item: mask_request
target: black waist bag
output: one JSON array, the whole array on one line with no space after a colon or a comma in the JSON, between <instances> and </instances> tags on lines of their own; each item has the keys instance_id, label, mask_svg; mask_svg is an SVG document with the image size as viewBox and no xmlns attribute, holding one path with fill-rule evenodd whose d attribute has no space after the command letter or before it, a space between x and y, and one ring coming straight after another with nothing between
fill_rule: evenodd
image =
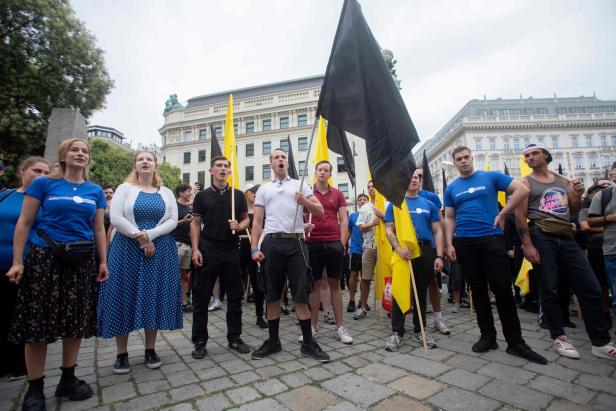
<instances>
[{"instance_id":1,"label":"black waist bag","mask_svg":"<svg viewBox=\"0 0 616 411\"><path fill-rule=\"evenodd\" d=\"M91 258L94 251L94 243L90 241L80 241L68 243L59 243L52 239L40 229L36 233L48 243L54 255L62 265L71 266L78 265L85 262Z\"/></svg>"}]
</instances>

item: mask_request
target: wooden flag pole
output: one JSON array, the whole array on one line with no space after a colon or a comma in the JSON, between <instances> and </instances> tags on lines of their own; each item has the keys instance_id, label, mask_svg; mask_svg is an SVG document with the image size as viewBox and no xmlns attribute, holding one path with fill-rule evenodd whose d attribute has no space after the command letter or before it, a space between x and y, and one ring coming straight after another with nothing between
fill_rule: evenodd
<instances>
[{"instance_id":1,"label":"wooden flag pole","mask_svg":"<svg viewBox=\"0 0 616 411\"><path fill-rule=\"evenodd\" d=\"M235 180L235 174L231 168L232 185L231 183L231 219L235 221L235 194L234 190ZM231 148L230 154L232 159L234 158L234 148ZM235 230L232 230L232 234L236 234Z\"/></svg>"},{"instance_id":2,"label":"wooden flag pole","mask_svg":"<svg viewBox=\"0 0 616 411\"><path fill-rule=\"evenodd\" d=\"M298 190L300 192L302 192L303 185L307 171L308 166L308 162L310 155L312 144L318 121L319 115L315 115L315 120L311 134L310 140L309 141L307 153L303 171L302 172L302 176ZM292 227L291 228L291 232L293 232L295 228L295 223L297 219L297 215L299 210L299 204L297 204Z\"/></svg>"},{"instance_id":3,"label":"wooden flag pole","mask_svg":"<svg viewBox=\"0 0 616 411\"><path fill-rule=\"evenodd\" d=\"M416 305L417 312L419 319L422 338L424 350L425 353L428 353L427 339L424 327L423 318L421 311L420 302L418 298L418 294L413 270L411 261L409 261L409 266L411 277L414 294Z\"/></svg>"}]
</instances>

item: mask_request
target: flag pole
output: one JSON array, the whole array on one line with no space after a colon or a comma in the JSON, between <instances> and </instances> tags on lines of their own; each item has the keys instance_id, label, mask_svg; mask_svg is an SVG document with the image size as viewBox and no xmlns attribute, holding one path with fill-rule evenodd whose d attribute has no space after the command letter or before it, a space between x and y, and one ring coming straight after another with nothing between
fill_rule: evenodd
<instances>
[{"instance_id":1,"label":"flag pole","mask_svg":"<svg viewBox=\"0 0 616 411\"><path fill-rule=\"evenodd\" d=\"M313 140L319 116L316 115L309 142L308 147L305 164L304 163L304 168L302 172L302 177L300 181L299 190L297 191L301 192L307 171L308 166L308 162L310 155ZM293 222L291 229L293 231L295 227L295 223L297 219L297 215L299 210L299 202L296 206L296 209Z\"/></svg>"},{"instance_id":2,"label":"flag pole","mask_svg":"<svg viewBox=\"0 0 616 411\"><path fill-rule=\"evenodd\" d=\"M235 195L234 191L235 179L235 174L231 168L231 178L232 182L231 193L231 219L235 221ZM231 157L233 160L234 156L234 148L231 148ZM232 230L232 234L235 234L235 230Z\"/></svg>"},{"instance_id":3,"label":"flag pole","mask_svg":"<svg viewBox=\"0 0 616 411\"><path fill-rule=\"evenodd\" d=\"M412 263L409 259L409 263L408 261L410 271L413 288L414 295L416 303L417 314L418 314L423 343L424 351L427 355L428 349L426 335L421 311L420 302L418 298L418 294L415 279L414 272L412 267Z\"/></svg>"}]
</instances>

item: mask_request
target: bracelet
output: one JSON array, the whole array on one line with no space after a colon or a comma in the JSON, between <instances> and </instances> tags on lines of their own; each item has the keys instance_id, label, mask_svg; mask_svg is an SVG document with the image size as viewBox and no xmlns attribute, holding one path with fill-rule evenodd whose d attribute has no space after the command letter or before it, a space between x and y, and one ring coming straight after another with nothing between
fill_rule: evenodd
<instances>
[{"instance_id":1,"label":"bracelet","mask_svg":"<svg viewBox=\"0 0 616 411\"><path fill-rule=\"evenodd\" d=\"M260 250L259 248L254 248L252 249L251 250L251 254L253 255L261 251Z\"/></svg>"},{"instance_id":2,"label":"bracelet","mask_svg":"<svg viewBox=\"0 0 616 411\"><path fill-rule=\"evenodd\" d=\"M443 262L444 260L443 256L436 255L438 256L435 257L435 259L441 259Z\"/></svg>"}]
</instances>

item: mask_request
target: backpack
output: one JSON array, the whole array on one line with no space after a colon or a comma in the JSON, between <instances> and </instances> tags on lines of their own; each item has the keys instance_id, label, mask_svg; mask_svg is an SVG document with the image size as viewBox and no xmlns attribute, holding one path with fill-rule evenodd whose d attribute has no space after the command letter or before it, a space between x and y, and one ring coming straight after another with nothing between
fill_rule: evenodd
<instances>
[{"instance_id":1,"label":"backpack","mask_svg":"<svg viewBox=\"0 0 616 411\"><path fill-rule=\"evenodd\" d=\"M605 216L605 213L607 205L608 205L612 198L613 192L613 187L610 186L601 190L601 205L602 215Z\"/></svg>"}]
</instances>

